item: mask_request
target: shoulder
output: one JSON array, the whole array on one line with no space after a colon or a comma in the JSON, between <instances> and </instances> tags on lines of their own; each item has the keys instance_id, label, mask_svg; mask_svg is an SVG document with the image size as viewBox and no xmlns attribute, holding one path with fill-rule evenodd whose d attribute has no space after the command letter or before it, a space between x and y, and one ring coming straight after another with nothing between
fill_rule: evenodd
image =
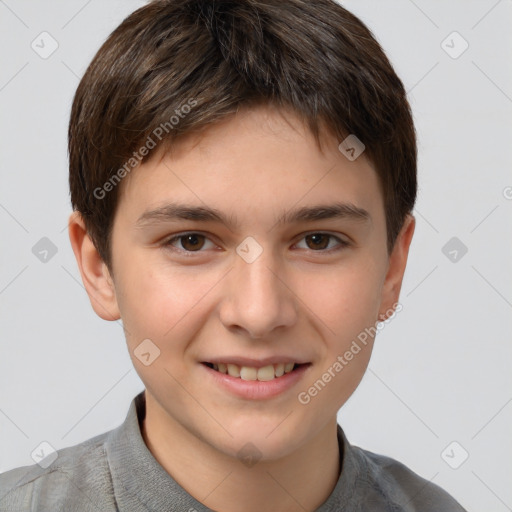
<instances>
[{"instance_id":1,"label":"shoulder","mask_svg":"<svg viewBox=\"0 0 512 512\"><path fill-rule=\"evenodd\" d=\"M445 512L465 512L461 505L445 491L440 487L432 482L421 477L406 466L395 459L368 451L356 446L350 446L354 454L360 461L366 475L368 483L367 504L385 501L388 506L386 510L394 511L427 512L437 512L441 510Z\"/></svg>"},{"instance_id":2,"label":"shoulder","mask_svg":"<svg viewBox=\"0 0 512 512\"><path fill-rule=\"evenodd\" d=\"M107 432L74 446L61 449L56 452L57 458L46 468L37 464L13 469L0 475L0 512L16 511L27 512L34 510L80 510L85 512L101 510L107 512L116 510L110 473L105 452L105 442L109 433Z\"/></svg>"}]
</instances>

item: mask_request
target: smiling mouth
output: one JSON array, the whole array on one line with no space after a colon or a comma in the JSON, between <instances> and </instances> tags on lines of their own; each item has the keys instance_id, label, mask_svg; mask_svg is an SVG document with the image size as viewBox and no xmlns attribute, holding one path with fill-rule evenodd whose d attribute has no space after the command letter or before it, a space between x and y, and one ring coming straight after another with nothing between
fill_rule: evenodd
<instances>
[{"instance_id":1,"label":"smiling mouth","mask_svg":"<svg viewBox=\"0 0 512 512\"><path fill-rule=\"evenodd\" d=\"M226 364L220 363L216 364L207 362L203 362L204 365L220 373L226 374L234 378L237 378L248 381L269 381L280 378L284 375L290 373L303 366L307 366L310 364L284 363L269 365L259 368L244 366L239 366L235 364Z\"/></svg>"}]
</instances>

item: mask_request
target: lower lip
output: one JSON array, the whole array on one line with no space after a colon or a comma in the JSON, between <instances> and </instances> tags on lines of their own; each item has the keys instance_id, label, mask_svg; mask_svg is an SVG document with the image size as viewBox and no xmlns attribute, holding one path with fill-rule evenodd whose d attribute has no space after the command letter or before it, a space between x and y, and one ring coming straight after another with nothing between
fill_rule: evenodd
<instances>
[{"instance_id":1,"label":"lower lip","mask_svg":"<svg viewBox=\"0 0 512 512\"><path fill-rule=\"evenodd\" d=\"M215 382L228 391L235 395L245 399L260 400L271 398L276 396L292 388L304 375L312 364L303 364L293 371L282 376L269 381L248 381L225 374L219 372L201 363L201 367L203 367Z\"/></svg>"}]
</instances>

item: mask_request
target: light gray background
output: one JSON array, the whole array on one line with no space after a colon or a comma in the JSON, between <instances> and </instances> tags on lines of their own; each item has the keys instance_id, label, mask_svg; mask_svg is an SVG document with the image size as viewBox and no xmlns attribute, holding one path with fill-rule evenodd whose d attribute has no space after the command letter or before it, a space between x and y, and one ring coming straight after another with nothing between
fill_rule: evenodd
<instances>
[{"instance_id":1,"label":"light gray background","mask_svg":"<svg viewBox=\"0 0 512 512\"><path fill-rule=\"evenodd\" d=\"M366 22L384 47L408 89L419 137L419 196L416 210L417 226L402 290L403 310L379 335L368 373L357 391L338 415L351 442L400 460L418 473L448 490L470 511L512 511L512 437L511 309L512 305L511 239L512 215L512 59L512 1L349 0L342 3ZM30 454L43 439L57 448L73 445L118 425L124 419L131 398L144 387L132 367L125 345L121 325L96 318L83 288L66 229L69 204L66 135L71 101L81 75L104 39L127 14L144 3L132 0L54 0L50 1L0 0L1 63L0 70L1 147L0 160L0 326L0 471L33 463ZM30 47L42 31L48 31L60 47L45 60ZM59 251L44 264L31 251L41 237L48 237ZM455 236L469 249L454 263L441 250ZM461 50L463 42L455 36L440 44L455 30L469 43L469 48L455 60L446 53ZM464 449L470 456L457 470L448 466L460 463ZM459 444L443 458L441 454L453 440Z\"/></svg>"}]
</instances>

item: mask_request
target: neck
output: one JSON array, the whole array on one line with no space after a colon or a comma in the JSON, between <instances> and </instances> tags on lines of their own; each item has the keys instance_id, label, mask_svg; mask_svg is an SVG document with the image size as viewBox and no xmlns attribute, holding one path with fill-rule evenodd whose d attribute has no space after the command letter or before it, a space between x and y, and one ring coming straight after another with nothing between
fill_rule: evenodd
<instances>
[{"instance_id":1,"label":"neck","mask_svg":"<svg viewBox=\"0 0 512 512\"><path fill-rule=\"evenodd\" d=\"M259 512L263 510L278 510L284 512L295 512L314 511L328 498L336 485L340 472L339 450L337 436L337 422L335 417L298 449L279 459L258 461L254 464L244 464L238 459L227 455L193 434L182 425L161 410L146 392L146 415L141 430L146 445L158 462L185 491L210 509L225 512Z\"/></svg>"}]
</instances>

